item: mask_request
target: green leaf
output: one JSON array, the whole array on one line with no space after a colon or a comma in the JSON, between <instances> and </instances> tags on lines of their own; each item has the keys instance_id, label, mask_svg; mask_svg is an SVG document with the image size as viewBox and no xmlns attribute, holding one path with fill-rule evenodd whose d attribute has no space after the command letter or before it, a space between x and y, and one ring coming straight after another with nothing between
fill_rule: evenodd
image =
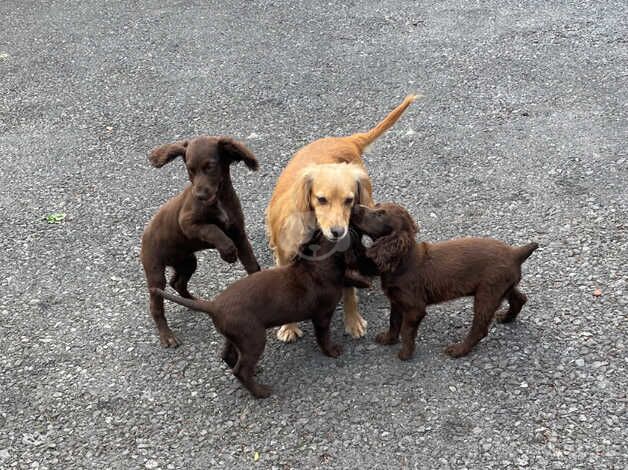
<instances>
[{"instance_id":1,"label":"green leaf","mask_svg":"<svg viewBox=\"0 0 628 470\"><path fill-rule=\"evenodd\" d=\"M51 224L56 223L60 223L65 219L66 215L65 213L53 213L46 216L46 221Z\"/></svg>"}]
</instances>

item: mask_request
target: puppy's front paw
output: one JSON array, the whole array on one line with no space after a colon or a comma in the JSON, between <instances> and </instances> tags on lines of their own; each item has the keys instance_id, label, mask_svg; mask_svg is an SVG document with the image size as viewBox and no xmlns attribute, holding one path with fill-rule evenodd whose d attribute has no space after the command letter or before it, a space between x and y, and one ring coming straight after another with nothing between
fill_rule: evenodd
<instances>
[{"instance_id":1,"label":"puppy's front paw","mask_svg":"<svg viewBox=\"0 0 628 470\"><path fill-rule=\"evenodd\" d=\"M338 344L331 343L325 350L325 354L329 356L329 357L336 358L340 356L342 354L343 350L342 346Z\"/></svg>"},{"instance_id":2,"label":"puppy's front paw","mask_svg":"<svg viewBox=\"0 0 628 470\"><path fill-rule=\"evenodd\" d=\"M395 337L391 335L390 331L385 331L380 333L375 337L375 341L379 344L384 345L392 345L397 343L398 341L398 337Z\"/></svg>"},{"instance_id":3,"label":"puppy's front paw","mask_svg":"<svg viewBox=\"0 0 628 470\"><path fill-rule=\"evenodd\" d=\"M398 354L398 358L403 361L406 361L412 358L413 356L413 351L408 351L404 349L402 349Z\"/></svg>"},{"instance_id":4,"label":"puppy's front paw","mask_svg":"<svg viewBox=\"0 0 628 470\"><path fill-rule=\"evenodd\" d=\"M288 343L296 341L299 338L303 336L302 330L295 324L287 324L289 325L284 325L279 329L277 333L277 337L280 341Z\"/></svg>"},{"instance_id":5,"label":"puppy's front paw","mask_svg":"<svg viewBox=\"0 0 628 470\"><path fill-rule=\"evenodd\" d=\"M512 315L510 311L510 310L504 312L500 312L495 315L495 320L496 322L501 324L510 323L514 321L516 319L517 315Z\"/></svg>"},{"instance_id":6,"label":"puppy's front paw","mask_svg":"<svg viewBox=\"0 0 628 470\"><path fill-rule=\"evenodd\" d=\"M165 348L177 348L181 344L172 331L168 329L168 330L159 333L160 341L161 346Z\"/></svg>"},{"instance_id":7,"label":"puppy's front paw","mask_svg":"<svg viewBox=\"0 0 628 470\"><path fill-rule=\"evenodd\" d=\"M361 315L357 314L358 315L345 318L345 333L350 335L354 338L358 338L363 337L366 333L367 326L367 322Z\"/></svg>"},{"instance_id":8,"label":"puppy's front paw","mask_svg":"<svg viewBox=\"0 0 628 470\"><path fill-rule=\"evenodd\" d=\"M270 396L272 392L272 391L271 387L261 384L255 384L255 386L251 389L251 393L253 394L255 398L266 398Z\"/></svg>"},{"instance_id":9,"label":"puppy's front paw","mask_svg":"<svg viewBox=\"0 0 628 470\"><path fill-rule=\"evenodd\" d=\"M456 343L449 346L445 349L445 353L453 358L457 358L462 357L466 355L470 352L470 348L467 347L464 343L460 342L461 343Z\"/></svg>"},{"instance_id":10,"label":"puppy's front paw","mask_svg":"<svg viewBox=\"0 0 628 470\"><path fill-rule=\"evenodd\" d=\"M221 258L228 263L232 263L236 262L237 258L237 250L234 244L232 243L229 245L227 245L218 249Z\"/></svg>"}]
</instances>

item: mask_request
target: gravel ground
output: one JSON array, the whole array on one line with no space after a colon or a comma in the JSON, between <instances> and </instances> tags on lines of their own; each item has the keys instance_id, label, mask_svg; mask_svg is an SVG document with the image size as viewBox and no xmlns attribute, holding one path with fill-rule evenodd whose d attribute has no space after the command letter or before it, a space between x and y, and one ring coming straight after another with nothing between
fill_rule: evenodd
<instances>
[{"instance_id":1,"label":"gravel ground","mask_svg":"<svg viewBox=\"0 0 628 470\"><path fill-rule=\"evenodd\" d=\"M302 7L290 1L3 1L0 5L0 154L1 249L5 260L0 299L0 468L315 468L627 468L627 235L627 8L625 2L562 2L489 0L484 2L351 1L342 6L316 1ZM138 259L140 233L153 212L187 182L181 162L156 171L145 160L150 147L200 133L233 135L249 144L263 165L257 175L238 167L233 172L255 251L264 266L272 265L264 234L263 211L280 170L299 146L323 135L341 135L369 128L412 90L426 94L366 156L377 199L403 202L421 224L421 239L438 240L465 235L494 236L514 244L537 240L542 246L525 264L522 286L530 300L514 326L496 326L467 359L451 360L442 349L466 333L472 316L468 299L432 308L420 330L416 358L407 364L372 340L387 322L387 302L377 287L361 294L361 310L370 323L366 339L343 338L340 314L334 321L334 337L346 347L343 357L334 361L319 354L310 325L297 345L278 344L271 331L259 378L274 387L274 396L258 402L245 393L218 358L221 339L205 317L168 304L170 324L185 344L177 350L162 350L147 311L145 285ZM245 273L211 252L203 253L190 289L209 298ZM68 214L62 223L48 224L44 216L58 212Z\"/></svg>"}]
</instances>

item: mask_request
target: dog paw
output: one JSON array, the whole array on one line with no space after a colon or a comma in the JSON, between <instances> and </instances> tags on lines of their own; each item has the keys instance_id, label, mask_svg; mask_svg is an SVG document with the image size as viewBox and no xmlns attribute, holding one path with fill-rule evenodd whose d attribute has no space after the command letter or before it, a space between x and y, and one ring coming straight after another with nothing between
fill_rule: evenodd
<instances>
[{"instance_id":1,"label":"dog paw","mask_svg":"<svg viewBox=\"0 0 628 470\"><path fill-rule=\"evenodd\" d=\"M255 384L255 386L250 390L254 397L257 398L266 398L270 396L272 392L272 391L271 387L261 384Z\"/></svg>"},{"instance_id":2,"label":"dog paw","mask_svg":"<svg viewBox=\"0 0 628 470\"><path fill-rule=\"evenodd\" d=\"M160 343L162 347L167 348L177 348L181 343L172 332L173 331L167 330L169 331L160 332L159 337L160 335Z\"/></svg>"},{"instance_id":3,"label":"dog paw","mask_svg":"<svg viewBox=\"0 0 628 470\"><path fill-rule=\"evenodd\" d=\"M345 319L345 333L355 338L359 338L363 337L366 333L367 325L367 321L358 314L355 318Z\"/></svg>"},{"instance_id":4,"label":"dog paw","mask_svg":"<svg viewBox=\"0 0 628 470\"><path fill-rule=\"evenodd\" d=\"M331 343L329 346L325 351L325 354L329 356L330 357L335 358L339 357L342 353L344 348L340 345Z\"/></svg>"},{"instance_id":5,"label":"dog paw","mask_svg":"<svg viewBox=\"0 0 628 470\"><path fill-rule=\"evenodd\" d=\"M229 263L233 263L237 261L237 251L236 246L232 244L227 246L220 249L219 250L220 257L226 262Z\"/></svg>"},{"instance_id":6,"label":"dog paw","mask_svg":"<svg viewBox=\"0 0 628 470\"><path fill-rule=\"evenodd\" d=\"M501 312L496 314L495 317L495 321L498 323L503 324L513 322L516 318L516 314L515 316L511 315L509 311L505 311L507 312Z\"/></svg>"},{"instance_id":7,"label":"dog paw","mask_svg":"<svg viewBox=\"0 0 628 470\"><path fill-rule=\"evenodd\" d=\"M389 331L385 331L376 335L375 340L378 344L385 345L392 345L397 343L399 338L391 336L390 332Z\"/></svg>"},{"instance_id":8,"label":"dog paw","mask_svg":"<svg viewBox=\"0 0 628 470\"><path fill-rule=\"evenodd\" d=\"M406 361L412 358L413 356L413 352L402 349L398 354L398 358L403 361Z\"/></svg>"},{"instance_id":9,"label":"dog paw","mask_svg":"<svg viewBox=\"0 0 628 470\"><path fill-rule=\"evenodd\" d=\"M462 343L456 343L449 346L445 349L445 353L450 356L454 358L458 358L467 355L471 349L465 345L461 342Z\"/></svg>"},{"instance_id":10,"label":"dog paw","mask_svg":"<svg viewBox=\"0 0 628 470\"><path fill-rule=\"evenodd\" d=\"M299 338L303 336L302 330L296 325L284 325L277 331L277 337L280 341L288 343L296 341Z\"/></svg>"}]
</instances>

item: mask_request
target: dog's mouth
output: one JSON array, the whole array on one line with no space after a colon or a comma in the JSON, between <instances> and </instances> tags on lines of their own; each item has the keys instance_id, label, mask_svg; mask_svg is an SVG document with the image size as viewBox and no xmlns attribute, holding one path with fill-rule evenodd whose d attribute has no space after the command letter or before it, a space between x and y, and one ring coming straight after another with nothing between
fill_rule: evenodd
<instances>
[{"instance_id":1,"label":"dog's mouth","mask_svg":"<svg viewBox=\"0 0 628 470\"><path fill-rule=\"evenodd\" d=\"M196 199L200 202L206 205L210 205L214 204L217 200L217 195L215 194L210 195L202 194L196 194Z\"/></svg>"},{"instance_id":2,"label":"dog's mouth","mask_svg":"<svg viewBox=\"0 0 628 470\"><path fill-rule=\"evenodd\" d=\"M322 230L323 234L328 241L337 243L343 241L349 234L349 230L345 230L343 234L339 236L334 235L331 231L326 230Z\"/></svg>"}]
</instances>

